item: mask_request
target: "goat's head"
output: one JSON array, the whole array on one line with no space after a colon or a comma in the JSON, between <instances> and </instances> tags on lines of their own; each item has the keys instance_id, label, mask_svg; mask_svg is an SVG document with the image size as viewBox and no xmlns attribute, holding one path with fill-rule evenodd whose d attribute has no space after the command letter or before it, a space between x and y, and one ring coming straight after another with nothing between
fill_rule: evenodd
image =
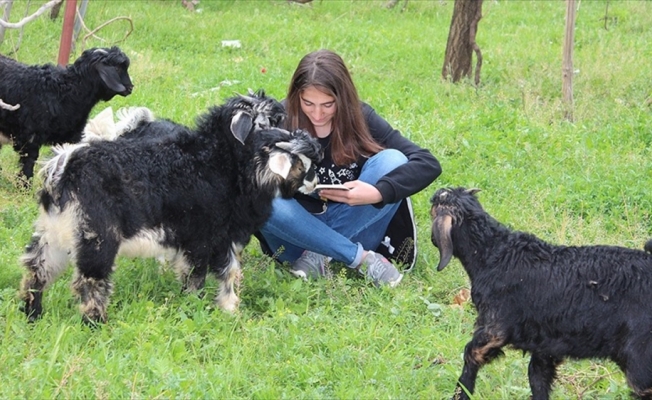
<instances>
[{"instance_id":1,"label":"goat's head","mask_svg":"<svg viewBox=\"0 0 652 400\"><path fill-rule=\"evenodd\" d=\"M263 90L255 92L250 91L248 95L240 95L227 100L226 107L232 111L232 116L230 128L234 137L243 144L250 133L254 131L280 127L286 117L286 113L283 106L276 100L270 97L266 96Z\"/></svg>"},{"instance_id":2,"label":"goat's head","mask_svg":"<svg viewBox=\"0 0 652 400\"><path fill-rule=\"evenodd\" d=\"M94 48L84 51L80 57L74 62L73 67L80 71L96 71L103 84L100 96L101 100L108 101L116 95L126 96L132 93L133 87L128 71L130 60L119 48L114 46L110 48Z\"/></svg>"},{"instance_id":3,"label":"goat's head","mask_svg":"<svg viewBox=\"0 0 652 400\"><path fill-rule=\"evenodd\" d=\"M452 188L443 188L436 191L430 200L431 204L431 217L432 221L431 236L432 243L439 249L440 259L437 269L439 272L446 267L453 256L453 243L451 231L454 227L459 227L466 218L479 211L482 212L482 207L475 196L479 189Z\"/></svg>"},{"instance_id":4,"label":"goat's head","mask_svg":"<svg viewBox=\"0 0 652 400\"><path fill-rule=\"evenodd\" d=\"M259 131L256 135L256 147L260 150L255 154L256 176L258 184L262 187L275 187L278 195L285 198L291 198L297 191L307 194L312 192L318 183L318 179L315 173L314 165L320 162L323 157L320 146L316 139L312 138L308 132L299 129L291 132L278 128L273 128Z\"/></svg>"}]
</instances>

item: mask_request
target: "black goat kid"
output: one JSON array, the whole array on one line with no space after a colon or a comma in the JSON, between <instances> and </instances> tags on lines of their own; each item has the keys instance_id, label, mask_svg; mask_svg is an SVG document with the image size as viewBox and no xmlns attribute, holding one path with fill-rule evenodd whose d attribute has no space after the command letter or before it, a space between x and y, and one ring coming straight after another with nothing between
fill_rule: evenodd
<instances>
[{"instance_id":1,"label":"black goat kid","mask_svg":"<svg viewBox=\"0 0 652 400\"><path fill-rule=\"evenodd\" d=\"M475 196L477 190L439 189L431 199L432 233L431 240L441 253L438 270L442 270L454 256L460 260L471 281L471 295L478 314L472 339L465 347L463 368L454 399L468 399L467 391L473 394L478 370L501 354L503 346L510 346L531 354L528 375L533 400L548 399L558 366L565 359L607 358L613 360L624 372L636 396L652 400L652 255L644 251L612 246L557 246L549 244L528 233L509 230L485 212Z\"/></svg>"},{"instance_id":2,"label":"black goat kid","mask_svg":"<svg viewBox=\"0 0 652 400\"><path fill-rule=\"evenodd\" d=\"M10 106L19 106L15 111L0 107L0 145L12 142L14 150L18 153L21 166L21 177L28 180L33 176L34 165L38 157L40 146L79 142L82 136L82 132L92 109L99 101L108 101L116 95L126 96L131 93L133 86L128 74L129 58L116 47L110 48L96 48L87 50L71 65L64 68L50 64L36 66L26 65L4 56L0 55L0 99Z\"/></svg>"},{"instance_id":3,"label":"black goat kid","mask_svg":"<svg viewBox=\"0 0 652 400\"><path fill-rule=\"evenodd\" d=\"M215 302L225 311L235 311L239 301L233 287L239 277L241 254L253 233L259 229L271 213L273 199L278 196L291 197L298 189L310 193L318 182L312 165L321 158L319 143L303 130L292 132L277 128L285 116L281 104L260 92L249 96L236 96L200 117L194 130L165 120L143 121L130 131L112 141L101 140L65 146L44 166L44 186L40 196L41 210L33 237L22 259L27 270L22 283L22 295L27 316L33 320L41 314L43 289L62 272L71 260L77 267L72 288L81 299L81 311L86 322L104 322L112 284L109 280L117 255L152 257L164 256L169 260L187 292L202 288L208 271L214 273L221 282Z\"/></svg>"}]
</instances>

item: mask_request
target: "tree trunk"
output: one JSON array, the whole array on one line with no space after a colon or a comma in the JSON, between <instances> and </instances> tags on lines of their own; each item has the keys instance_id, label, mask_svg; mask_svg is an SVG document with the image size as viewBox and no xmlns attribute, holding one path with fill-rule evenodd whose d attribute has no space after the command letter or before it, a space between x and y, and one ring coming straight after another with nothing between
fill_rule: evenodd
<instances>
[{"instance_id":1,"label":"tree trunk","mask_svg":"<svg viewBox=\"0 0 652 400\"><path fill-rule=\"evenodd\" d=\"M472 57L474 51L477 59L474 82L478 86L480 79L480 71L482 63L482 54L475 40L477 31L478 23L482 16L482 0L455 0L453 14L451 22L442 73L443 79L449 79L453 82L457 82L463 78L467 78L471 76L472 68Z\"/></svg>"},{"instance_id":2,"label":"tree trunk","mask_svg":"<svg viewBox=\"0 0 652 400\"><path fill-rule=\"evenodd\" d=\"M573 112L574 107L573 102L573 86L572 82L573 74L573 56L574 38L575 16L576 12L575 5L575 0L566 0L566 18L565 33L563 53L562 78L562 101L564 109L564 118L572 123L574 119Z\"/></svg>"}]
</instances>

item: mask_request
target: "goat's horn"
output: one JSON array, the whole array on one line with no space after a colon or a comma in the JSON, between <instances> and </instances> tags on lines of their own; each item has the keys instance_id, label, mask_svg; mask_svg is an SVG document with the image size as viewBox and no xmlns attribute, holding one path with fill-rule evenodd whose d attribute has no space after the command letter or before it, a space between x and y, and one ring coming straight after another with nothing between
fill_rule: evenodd
<instances>
[{"instance_id":1,"label":"goat's horn","mask_svg":"<svg viewBox=\"0 0 652 400\"><path fill-rule=\"evenodd\" d=\"M294 149L294 146L289 142L279 142L275 144L276 146L277 147L292 153Z\"/></svg>"},{"instance_id":2,"label":"goat's horn","mask_svg":"<svg viewBox=\"0 0 652 400\"><path fill-rule=\"evenodd\" d=\"M434 219L431 231L431 240L435 246L439 249L440 259L437 269L437 271L441 271L448 265L453 255L453 247L450 232L452 225L452 217L449 215L445 215L441 216L438 216Z\"/></svg>"}]
</instances>

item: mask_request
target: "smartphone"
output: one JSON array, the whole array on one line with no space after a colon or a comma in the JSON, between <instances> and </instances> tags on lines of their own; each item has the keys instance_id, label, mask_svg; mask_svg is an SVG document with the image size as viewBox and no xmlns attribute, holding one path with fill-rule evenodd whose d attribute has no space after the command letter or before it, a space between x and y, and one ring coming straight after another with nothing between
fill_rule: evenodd
<instances>
[{"instance_id":1,"label":"smartphone","mask_svg":"<svg viewBox=\"0 0 652 400\"><path fill-rule=\"evenodd\" d=\"M329 189L344 190L350 190L350 189L342 184L320 184L316 185L315 190Z\"/></svg>"}]
</instances>

